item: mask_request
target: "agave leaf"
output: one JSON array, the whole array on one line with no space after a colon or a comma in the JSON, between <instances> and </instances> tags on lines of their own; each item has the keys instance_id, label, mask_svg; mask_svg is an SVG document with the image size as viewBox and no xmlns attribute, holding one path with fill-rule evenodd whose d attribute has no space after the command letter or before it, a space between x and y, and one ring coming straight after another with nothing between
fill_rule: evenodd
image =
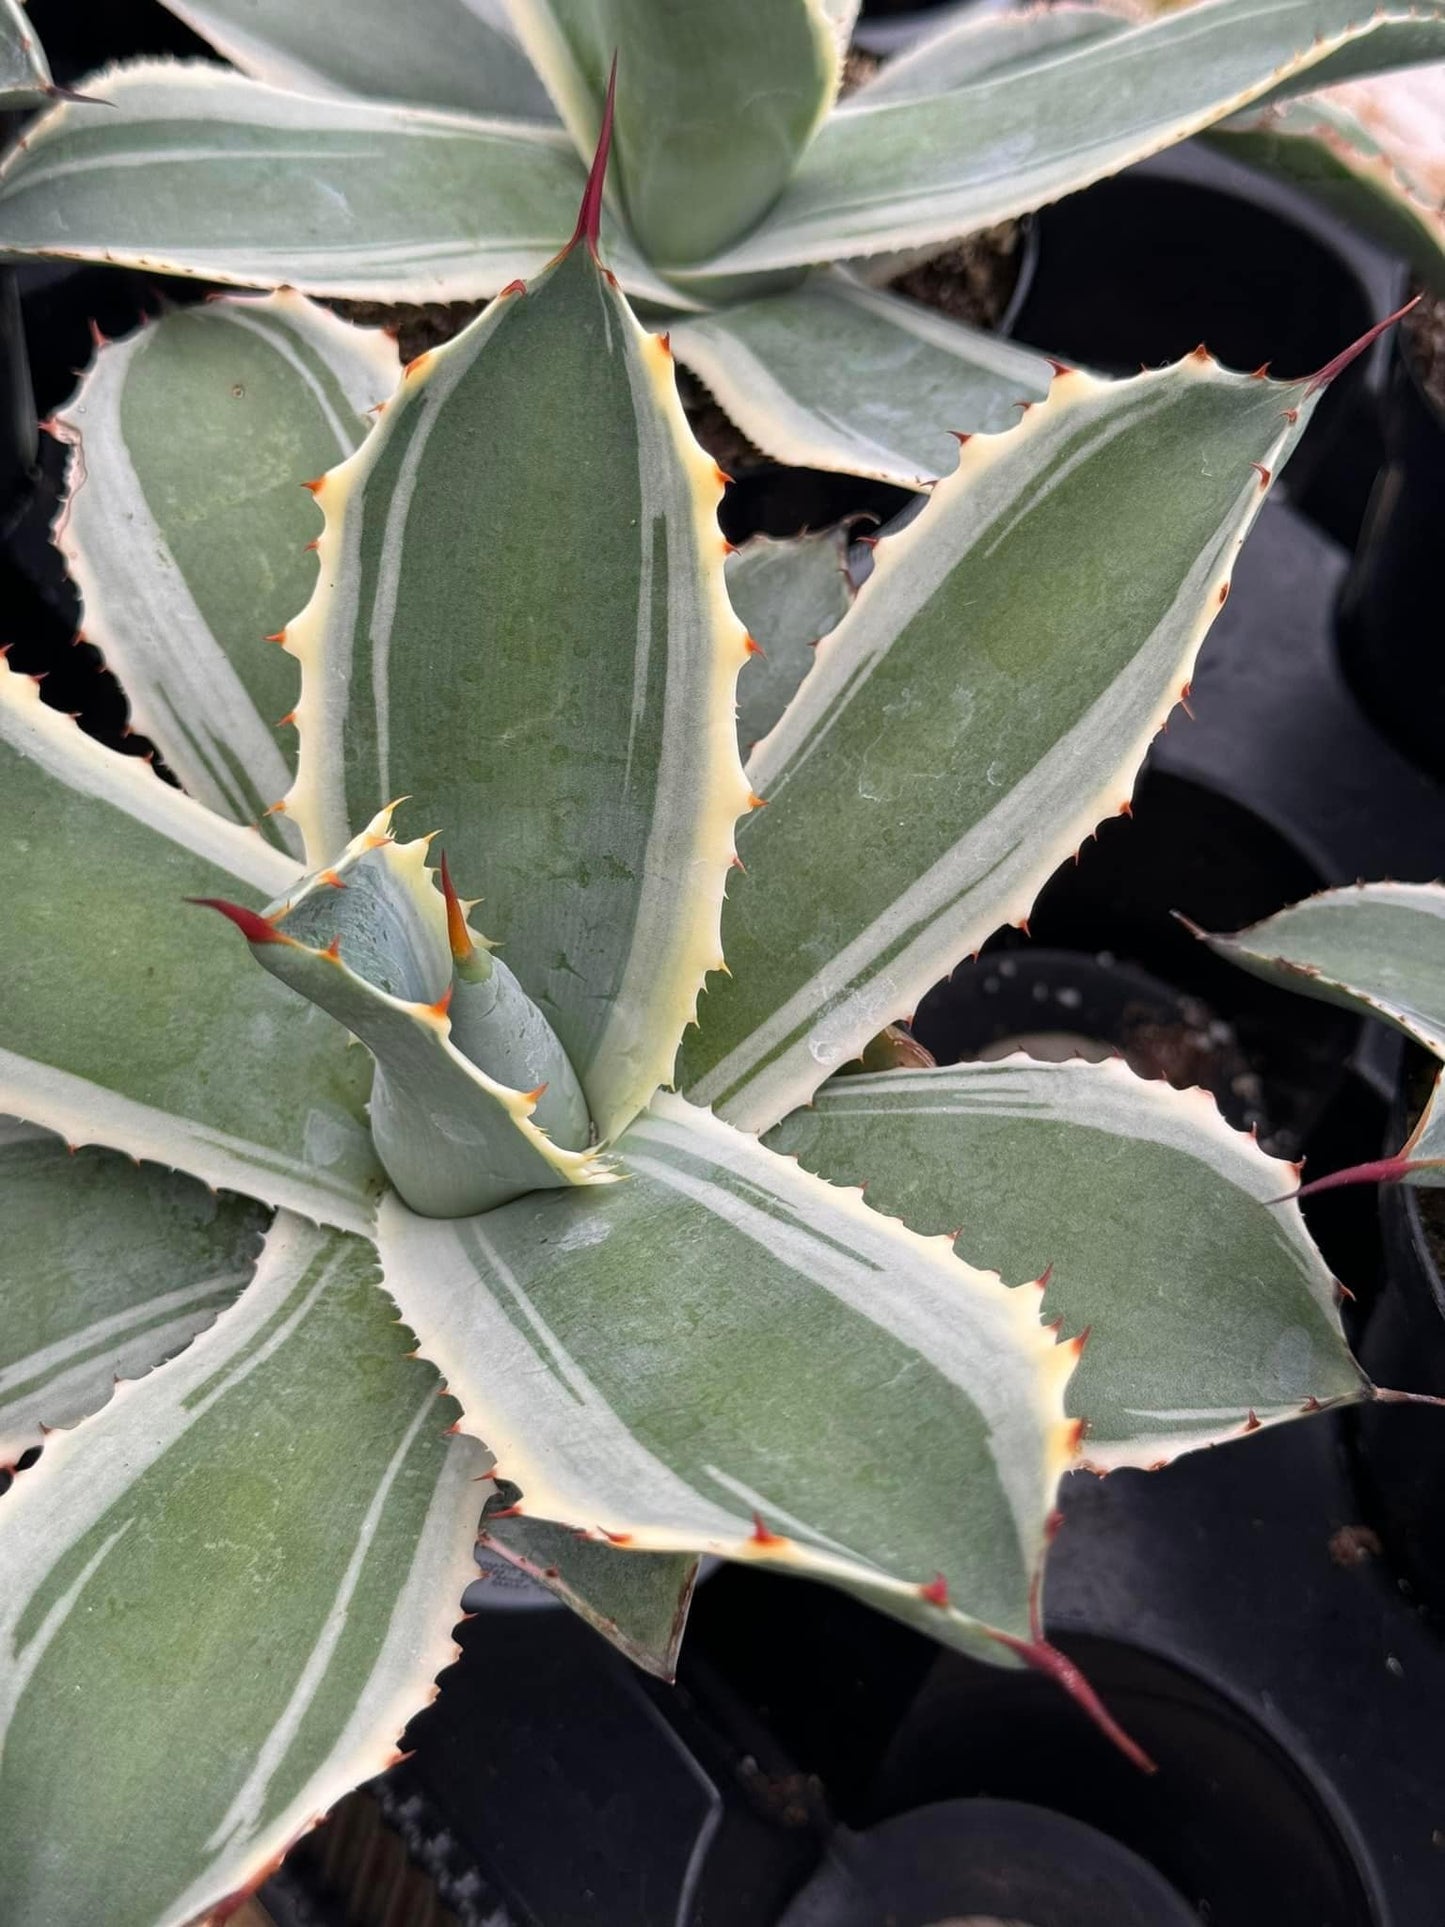
<instances>
[{"instance_id":1,"label":"agave leaf","mask_svg":"<svg viewBox=\"0 0 1445 1927\"><path fill-rule=\"evenodd\" d=\"M391 394L399 374L395 348L383 335L349 326L297 294L285 292L263 299L227 299L168 314L120 342L103 347L54 426L72 446L69 493L55 537L81 593L87 638L100 647L125 688L135 726L154 741L186 790L222 815L255 824L281 847L299 852L300 836L284 816L266 814L290 785L294 767L278 739L276 720L296 703L296 666L266 642L306 600L317 572L307 546L321 519L299 484L352 453L365 434L367 413Z\"/></svg>"},{"instance_id":2,"label":"agave leaf","mask_svg":"<svg viewBox=\"0 0 1445 1927\"><path fill-rule=\"evenodd\" d=\"M647 1553L623 1550L583 1535L574 1528L520 1516L483 1522L481 1542L553 1592L629 1658L655 1676L672 1681L697 1574L699 1560L689 1553Z\"/></svg>"},{"instance_id":3,"label":"agave leaf","mask_svg":"<svg viewBox=\"0 0 1445 1927\"><path fill-rule=\"evenodd\" d=\"M713 256L698 273L730 276L933 244L1023 213L1180 141L1254 102L1278 99L1361 74L1445 57L1445 15L1437 4L1361 15L1353 0L1285 0L1262 11L1253 0L1207 0L1117 32L1101 32L1040 50L998 74L986 72L927 97L860 97L852 108L832 115L802 158L790 184L749 235Z\"/></svg>"},{"instance_id":4,"label":"agave leaf","mask_svg":"<svg viewBox=\"0 0 1445 1927\"><path fill-rule=\"evenodd\" d=\"M42 103L56 91L44 52L20 0L0 0L0 111L22 110Z\"/></svg>"},{"instance_id":5,"label":"agave leaf","mask_svg":"<svg viewBox=\"0 0 1445 1927\"><path fill-rule=\"evenodd\" d=\"M1389 152L1344 99L1327 94L1313 95L1235 117L1210 131L1210 143L1243 161L1284 177L1409 261L1435 290L1445 293L1445 211L1436 192L1411 176L1406 156Z\"/></svg>"},{"instance_id":6,"label":"agave leaf","mask_svg":"<svg viewBox=\"0 0 1445 1927\"><path fill-rule=\"evenodd\" d=\"M1138 19L1102 6L1070 4L1065 0L1059 5L1032 5L983 15L972 11L945 28L921 36L910 48L885 62L878 71L838 104L841 113L909 100L922 100L989 77L1000 79L1050 53L1067 51L1088 39L1128 30Z\"/></svg>"},{"instance_id":7,"label":"agave leaf","mask_svg":"<svg viewBox=\"0 0 1445 1927\"><path fill-rule=\"evenodd\" d=\"M867 1182L869 1202L925 1233L953 1232L959 1252L1015 1281L1050 1270L1043 1315L1092 1332L1067 1394L1068 1413L1087 1422L1084 1456L1093 1466L1149 1465L1364 1390L1343 1338L1332 1281L1294 1206L1276 1203L1295 1174L1224 1123L1208 1095L1138 1078L1119 1062L1046 1064L1019 1058L833 1080L769 1134L768 1143L837 1182Z\"/></svg>"},{"instance_id":8,"label":"agave leaf","mask_svg":"<svg viewBox=\"0 0 1445 1927\"><path fill-rule=\"evenodd\" d=\"M1023 918L1042 883L1104 816L1122 807L1148 744L1189 680L1200 644L1226 595L1235 554L1315 402L1312 387L1229 374L1202 355L1118 384L1067 373L1009 435L973 438L920 517L880 548L875 571L851 612L818 648L816 664L778 727L751 754L748 779L769 804L739 827L745 872L733 877L723 923L730 977L711 982L681 1067L693 1095L749 1129L773 1125L1002 923Z\"/></svg>"},{"instance_id":9,"label":"agave leaf","mask_svg":"<svg viewBox=\"0 0 1445 1927\"><path fill-rule=\"evenodd\" d=\"M1364 1012L1402 1030L1438 1058L1445 1059L1445 888L1439 885L1380 882L1324 891L1229 937L1208 937L1212 949L1258 976L1329 1003ZM1437 1160L1399 1175L1422 1185L1445 1185L1445 1100L1438 1077L1429 1103L1399 1156L1412 1160Z\"/></svg>"},{"instance_id":10,"label":"agave leaf","mask_svg":"<svg viewBox=\"0 0 1445 1927\"><path fill-rule=\"evenodd\" d=\"M562 129L519 120L491 120L359 99L328 99L282 91L207 64L141 61L91 75L84 88L105 104L65 101L37 121L0 167L0 249L8 253L127 264L245 286L289 285L313 293L388 301L477 300L540 268L570 231L586 174ZM611 223L607 243L619 276L639 293L685 307L688 298L659 281Z\"/></svg>"},{"instance_id":11,"label":"agave leaf","mask_svg":"<svg viewBox=\"0 0 1445 1927\"><path fill-rule=\"evenodd\" d=\"M813 664L815 644L840 622L857 594L848 568L849 540L847 529L835 528L783 540L758 535L726 559L727 595L757 647L739 675L737 729L739 748L744 754L775 725Z\"/></svg>"},{"instance_id":12,"label":"agave leaf","mask_svg":"<svg viewBox=\"0 0 1445 1927\"><path fill-rule=\"evenodd\" d=\"M249 830L231 824L162 782L144 762L105 750L40 701L38 685L0 663L0 962L7 992L0 1010L0 1110L52 1130L72 1144L100 1143L346 1228L365 1229L380 1176L363 1118L369 1068L331 1019L310 1010L267 978L216 921L182 906L185 896L235 895L262 902L298 881L299 867Z\"/></svg>"},{"instance_id":13,"label":"agave leaf","mask_svg":"<svg viewBox=\"0 0 1445 1927\"><path fill-rule=\"evenodd\" d=\"M958 433L999 430L1014 423L1020 401L1036 401L1047 392L1051 372L1047 360L983 330L974 329L894 294L866 287L837 270L815 274L800 287L674 323L670 338L677 357L701 377L729 415L759 447L782 462L866 474L905 486L924 486L957 465Z\"/></svg>"},{"instance_id":14,"label":"agave leaf","mask_svg":"<svg viewBox=\"0 0 1445 1927\"><path fill-rule=\"evenodd\" d=\"M818 0L623 0L509 0L517 30L580 150L590 155L597 143L610 64L615 53L623 80L615 115L616 182L634 234L650 259L664 264L694 262L737 239L776 198L833 102L841 72L842 48L836 26Z\"/></svg>"},{"instance_id":15,"label":"agave leaf","mask_svg":"<svg viewBox=\"0 0 1445 1927\"><path fill-rule=\"evenodd\" d=\"M498 300L462 335L412 368L373 436L322 488L321 576L315 598L287 635L302 664L299 777L291 799L313 861L323 864L387 797L408 794L421 821L443 830L452 865L484 899L487 931L563 1042L603 1139L613 1137L666 1077L705 970L719 964L718 922L735 821L747 800L730 711L746 638L726 600L716 472L687 433L666 346L640 328L588 247L575 246L532 286Z\"/></svg>"},{"instance_id":16,"label":"agave leaf","mask_svg":"<svg viewBox=\"0 0 1445 1927\"><path fill-rule=\"evenodd\" d=\"M372 97L498 117L554 118L547 94L511 32L503 0L410 0L404 9L387 0L307 0L299 7L288 0L162 0L167 7L243 72L257 79L308 94Z\"/></svg>"},{"instance_id":17,"label":"agave leaf","mask_svg":"<svg viewBox=\"0 0 1445 1927\"><path fill-rule=\"evenodd\" d=\"M58 1138L14 1119L0 1119L0 1181L5 1201L5 1234L0 1256L0 1467L40 1442L43 1429L72 1425L107 1402L117 1376L136 1377L179 1350L233 1300L251 1274L268 1213L252 1201L217 1195L194 1180L93 1148L72 1153Z\"/></svg>"},{"instance_id":18,"label":"agave leaf","mask_svg":"<svg viewBox=\"0 0 1445 1927\"><path fill-rule=\"evenodd\" d=\"M181 1927L260 1880L287 1846L352 1785L384 1768L405 1724L455 1650L449 1638L468 1573L486 1455L469 1439L443 1436L454 1411L396 1323L367 1242L281 1218L270 1238L253 1285L183 1354L140 1383L123 1384L104 1411L74 1432L51 1438L41 1461L0 1503L6 1584L0 1597L0 1877L8 1927Z\"/></svg>"},{"instance_id":19,"label":"agave leaf","mask_svg":"<svg viewBox=\"0 0 1445 1927\"><path fill-rule=\"evenodd\" d=\"M463 1427L485 1434L525 1516L572 1525L644 1551L707 1551L841 1582L904 1618L922 1614L938 1637L1000 1660L1008 1657L988 1633L1030 1636L1029 1592L1038 1573L1055 1485L1073 1450L1062 1395L1075 1350L1042 1331L1034 1287L1011 1291L957 1259L946 1240L926 1240L676 1098L661 1096L619 1143L629 1179L609 1189L525 1198L483 1218L442 1221L417 1217L389 1198L378 1232L387 1284L464 1410ZM923 1597L941 1572L947 1595Z\"/></svg>"},{"instance_id":20,"label":"agave leaf","mask_svg":"<svg viewBox=\"0 0 1445 1927\"><path fill-rule=\"evenodd\" d=\"M261 917L223 901L211 901L241 927L257 961L270 973L327 1012L368 1047L377 1063L368 1110L376 1151L393 1182L415 1209L446 1216L484 1211L520 1193L541 1187L605 1181L610 1174L585 1149L588 1119L582 1104L540 1114L540 1088L509 1089L460 1052L452 1033L452 962L442 901L425 869L426 838L401 846L390 837L388 809L330 868L296 888ZM552 1061L537 1067L556 1078L567 1069L559 1047L540 1027ZM574 1126L567 1140L554 1143L540 1126L543 1114Z\"/></svg>"}]
</instances>

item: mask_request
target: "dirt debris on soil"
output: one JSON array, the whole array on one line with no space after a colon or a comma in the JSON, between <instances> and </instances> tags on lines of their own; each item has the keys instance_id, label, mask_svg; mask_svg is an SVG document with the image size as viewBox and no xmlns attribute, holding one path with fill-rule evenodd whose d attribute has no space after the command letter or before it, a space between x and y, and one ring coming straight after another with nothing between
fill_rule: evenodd
<instances>
[{"instance_id":1,"label":"dirt debris on soil","mask_svg":"<svg viewBox=\"0 0 1445 1927\"><path fill-rule=\"evenodd\" d=\"M888 284L894 290L965 324L986 329L998 327L1019 280L1022 224L1010 220L952 243L924 264L911 268Z\"/></svg>"},{"instance_id":2,"label":"dirt debris on soil","mask_svg":"<svg viewBox=\"0 0 1445 1927\"><path fill-rule=\"evenodd\" d=\"M354 300L332 299L325 304L341 318L358 326L381 329L396 339L401 360L405 363L453 338L486 307L486 302L437 302L415 305Z\"/></svg>"},{"instance_id":3,"label":"dirt debris on soil","mask_svg":"<svg viewBox=\"0 0 1445 1927\"><path fill-rule=\"evenodd\" d=\"M1445 416L1445 295L1427 292L1401 325L1407 344L1407 351L1427 396L1441 413Z\"/></svg>"}]
</instances>

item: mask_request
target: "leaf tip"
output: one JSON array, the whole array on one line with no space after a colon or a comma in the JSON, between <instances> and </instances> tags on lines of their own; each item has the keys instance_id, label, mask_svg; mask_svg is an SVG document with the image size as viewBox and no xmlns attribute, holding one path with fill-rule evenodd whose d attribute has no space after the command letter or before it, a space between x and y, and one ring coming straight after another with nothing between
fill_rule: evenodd
<instances>
[{"instance_id":1,"label":"leaf tip","mask_svg":"<svg viewBox=\"0 0 1445 1927\"><path fill-rule=\"evenodd\" d=\"M1307 396L1317 393L1335 379L1359 356L1363 353L1384 333L1413 309L1424 296L1417 294L1393 313L1374 325L1327 363L1309 379L1304 391Z\"/></svg>"},{"instance_id":2,"label":"leaf tip","mask_svg":"<svg viewBox=\"0 0 1445 1927\"><path fill-rule=\"evenodd\" d=\"M249 943L256 944L285 943L285 939L267 918L243 906L226 899L215 897L189 897L184 900L193 905L211 908L225 917L239 930Z\"/></svg>"},{"instance_id":3,"label":"leaf tip","mask_svg":"<svg viewBox=\"0 0 1445 1927\"><path fill-rule=\"evenodd\" d=\"M598 140L579 211L576 227L564 253L569 252L580 243L585 243L594 260L598 259L598 249L603 196L613 131L617 70L617 54L613 53L602 120Z\"/></svg>"}]
</instances>

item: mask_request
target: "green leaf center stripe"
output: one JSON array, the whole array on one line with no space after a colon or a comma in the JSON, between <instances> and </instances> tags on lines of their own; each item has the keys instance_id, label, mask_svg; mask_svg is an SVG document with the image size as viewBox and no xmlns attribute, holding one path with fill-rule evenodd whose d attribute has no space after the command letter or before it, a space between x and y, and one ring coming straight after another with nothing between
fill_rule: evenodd
<instances>
[{"instance_id":1,"label":"green leaf center stripe","mask_svg":"<svg viewBox=\"0 0 1445 1927\"><path fill-rule=\"evenodd\" d=\"M1120 1062L1044 1064L1019 1056L999 1062L835 1078L768 1135L768 1145L844 1182L867 1176L871 1202L928 1232L950 1231L960 1252L1015 1279L1052 1267L1042 1314L1093 1334L1067 1392L1068 1411L1089 1427L1083 1449L1090 1467L1153 1466L1188 1450L1242 1435L1252 1413L1260 1424L1295 1417L1309 1402L1358 1398L1362 1384L1344 1343L1332 1282L1295 1206L1277 1203L1297 1169L1266 1156L1249 1136L1230 1130L1207 1095L1137 1078Z\"/></svg>"},{"instance_id":2,"label":"green leaf center stripe","mask_svg":"<svg viewBox=\"0 0 1445 1927\"><path fill-rule=\"evenodd\" d=\"M1276 470L1310 410L1302 388L1252 381L1196 359L1116 384L1070 372L1011 434L972 438L922 516L880 548L874 575L847 616L818 644L814 667L776 728L751 754L747 776L769 805L740 824L738 842L747 872L732 881L723 930L731 977L711 984L684 1056L688 1093L748 1129L772 1125L1001 924L1023 916L1046 878L1126 796L1147 745L1172 709L1226 592L1232 561L1262 501L1260 467ZM815 879L807 892L786 886L798 874Z\"/></svg>"},{"instance_id":3,"label":"green leaf center stripe","mask_svg":"<svg viewBox=\"0 0 1445 1927\"><path fill-rule=\"evenodd\" d=\"M41 701L37 685L0 663L0 889L13 913L0 927L8 993L0 1013L0 1109L45 1126L73 1144L101 1143L236 1191L362 1230L379 1172L361 1113L370 1068L328 1016L309 1011L267 978L219 919L187 906L185 897L229 895L239 882L264 899L290 891L300 868L252 831L230 823L165 784L144 762L105 750Z\"/></svg>"},{"instance_id":4,"label":"green leaf center stripe","mask_svg":"<svg viewBox=\"0 0 1445 1927\"><path fill-rule=\"evenodd\" d=\"M699 1156L692 1119L682 1128L670 1127L665 1110L644 1116L628 1135L628 1165L698 1203L784 1266L890 1334L960 1389L984 1417L998 1478L1013 1507L1025 1564L1035 1556L1039 1491L1038 1465L1048 1459L1051 1418L1043 1409L1042 1376L1031 1399L1017 1379L998 1372L998 1358L1029 1346L1044 1355L1053 1341L1041 1332L1034 1294L949 1261L926 1265L921 1239L909 1265L900 1251L898 1229L864 1207L847 1213L847 1236L810 1225L802 1199L778 1196L775 1158L746 1134L719 1130L706 1134L709 1163Z\"/></svg>"},{"instance_id":5,"label":"green leaf center stripe","mask_svg":"<svg viewBox=\"0 0 1445 1927\"><path fill-rule=\"evenodd\" d=\"M624 1536L639 1550L708 1549L844 1579L906 1616L938 1569L949 1573L955 1612L936 1611L943 1637L977 1638L977 1622L1026 1628L1028 1583L1042 1553L1044 1519L1073 1448L1062 1391L1076 1354L1040 1326L1035 1289L1011 1290L960 1261L947 1238L924 1239L676 1099L662 1097L620 1143L631 1177L609 1191L526 1198L474 1221L422 1220L388 1198L377 1225L385 1273L418 1340L520 1493L524 1514ZM853 1451L860 1407L874 1412L873 1448L860 1465ZM756 1537L754 1511L782 1538ZM679 1247L691 1254L682 1274L667 1255Z\"/></svg>"},{"instance_id":6,"label":"green leaf center stripe","mask_svg":"<svg viewBox=\"0 0 1445 1927\"><path fill-rule=\"evenodd\" d=\"M211 66L143 61L101 71L87 83L109 106L68 102L41 118L0 167L0 243L6 250L121 262L247 285L291 285L316 293L379 299L476 299L539 270L568 235L586 174L564 131L534 122L477 117L385 102L290 93ZM668 289L609 221L608 249L622 279L654 299L668 300ZM672 305L696 306L686 295L673 295Z\"/></svg>"},{"instance_id":7,"label":"green leaf center stripe","mask_svg":"<svg viewBox=\"0 0 1445 1927\"><path fill-rule=\"evenodd\" d=\"M87 630L123 682L136 726L154 739L196 796L240 823L256 823L285 793L292 779L271 719L264 719L211 627L161 525L170 503L153 504L135 458L150 472L158 422L127 405L127 390L163 335L152 325L98 354L81 391L57 419L74 449L72 501L57 538L84 600ZM166 329L240 330L261 340L296 371L335 439L331 462L350 454L362 436L360 415L377 393L348 393L302 339L299 315L292 328L229 303L217 304L196 318L169 318ZM265 645L258 631L249 642L259 656Z\"/></svg>"},{"instance_id":8,"label":"green leaf center stripe","mask_svg":"<svg viewBox=\"0 0 1445 1927\"><path fill-rule=\"evenodd\" d=\"M58 1434L5 1501L7 1589L0 1605L0 1878L19 1912L72 1927L99 1916L118 1927L181 1927L242 1886L355 1781L379 1770L430 1681L447 1662L479 1502L482 1455L472 1443L443 1437L448 1415L428 1368L407 1360L368 1245L282 1217L270 1236L252 1287L181 1355L140 1383L121 1385L106 1411L75 1432ZM133 1695L160 1690L162 1672L170 1684L166 1730L184 1732L193 1771L160 1798L157 1764L74 1789L64 1769L82 1747L103 1750L135 1742ZM37 1826L36 1789L59 1783L71 1805ZM135 1834L134 1801L156 1815L149 1832ZM269 1624L258 1633L253 1595L267 1601ZM218 1729L211 1695L227 1695L227 1720ZM81 1829L97 1850L93 1858L75 1852ZM327 1454L322 1441L346 1435L346 1450Z\"/></svg>"},{"instance_id":9,"label":"green leaf center stripe","mask_svg":"<svg viewBox=\"0 0 1445 1927\"><path fill-rule=\"evenodd\" d=\"M351 831L396 793L409 795L413 822L442 834L458 884L480 895L486 932L556 1033L582 1085L601 1140L612 1139L668 1076L706 971L721 967L719 924L737 817L749 804L731 721L746 639L726 596L716 472L686 431L667 348L640 327L586 248L575 248L526 289L498 299L462 336L417 364L361 451L325 479L318 590L286 639L302 665L298 778L289 801L315 864L331 862Z\"/></svg>"}]
</instances>

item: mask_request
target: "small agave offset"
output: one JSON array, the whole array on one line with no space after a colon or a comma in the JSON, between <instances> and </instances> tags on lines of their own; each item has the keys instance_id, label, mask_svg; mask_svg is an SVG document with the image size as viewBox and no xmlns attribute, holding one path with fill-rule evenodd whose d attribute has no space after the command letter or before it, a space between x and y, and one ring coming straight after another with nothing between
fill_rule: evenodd
<instances>
[{"instance_id":1,"label":"small agave offset","mask_svg":"<svg viewBox=\"0 0 1445 1927\"><path fill-rule=\"evenodd\" d=\"M0 172L0 249L192 274L229 283L383 301L479 300L536 271L566 236L600 124L610 56L617 52L624 83L608 221L609 255L621 281L754 444L776 459L923 486L954 467L953 430L994 432L1011 424L1017 399L1046 393L1050 368L1042 357L890 291L886 282L964 236L1057 200L1192 136L1206 134L1377 229L1435 285L1445 286L1445 218L1428 189L1389 164L1348 106L1313 89L1445 56L1445 13L1437 0L1208 0L1140 19L1101 5L1025 6L951 23L843 94L844 61L858 0L407 0L164 0L232 65L132 61L86 79L87 102L67 102L28 127Z\"/></svg>"},{"instance_id":2,"label":"small agave offset","mask_svg":"<svg viewBox=\"0 0 1445 1927\"><path fill-rule=\"evenodd\" d=\"M1293 384L1225 372L1204 354L1118 384L1064 370L1010 433L976 438L852 603L815 542L790 577L775 545L729 557L716 525L720 478L686 432L666 342L641 328L597 253L605 135L572 245L391 387L384 346L290 294L180 311L101 351L55 429L76 445L60 541L98 641L183 790L87 737L0 662L0 1112L0 1461L43 1448L0 1503L0 1881L8 1927L184 1924L247 1888L349 1786L379 1770L444 1666L478 1527L647 1667L670 1674L700 1552L820 1578L986 1661L1043 1667L1108 1719L1043 1634L1042 1575L1061 1477L1073 1467L1145 1466L1369 1390L1343 1345L1332 1283L1271 1161L1209 1102L1108 1065L1007 1063L843 1073L1126 799L1143 751L1186 685L1244 537L1332 371ZM726 594L730 579L764 649L816 592L816 658L743 773L735 736L736 683L763 670ZM293 775L283 804L255 823L277 765ZM393 806L445 847L395 840Z\"/></svg>"}]
</instances>

